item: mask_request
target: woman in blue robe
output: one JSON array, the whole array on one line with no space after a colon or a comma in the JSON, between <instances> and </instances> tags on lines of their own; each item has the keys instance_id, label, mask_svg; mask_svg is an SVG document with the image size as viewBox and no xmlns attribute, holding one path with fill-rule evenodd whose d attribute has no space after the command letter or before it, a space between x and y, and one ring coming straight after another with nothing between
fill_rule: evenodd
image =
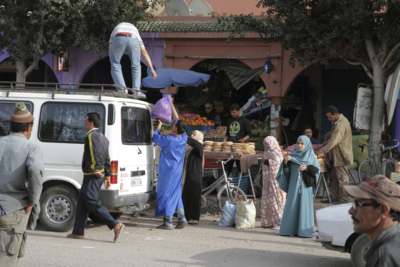
<instances>
[{"instance_id":1,"label":"woman in blue robe","mask_svg":"<svg viewBox=\"0 0 400 267\"><path fill-rule=\"evenodd\" d=\"M320 165L314 153L310 140L307 136L302 135L298 138L296 148L286 157L281 165L276 178L281 189L287 193L287 197L281 224L279 234L286 236L294 235L304 237L310 237L314 231L314 215L313 198L320 172Z\"/></svg>"},{"instance_id":2,"label":"woman in blue robe","mask_svg":"<svg viewBox=\"0 0 400 267\"><path fill-rule=\"evenodd\" d=\"M184 212L184 208L182 200L182 179L185 150L187 139L186 129L187 127L186 123L178 119L178 115L171 101L171 105L174 122L172 128L172 133L169 135L161 135L160 130L162 123L159 119L159 124L157 129L154 133L152 141L161 148L159 163L159 175L157 188L156 207L155 217L164 216L163 224L157 227L157 229L171 230L175 228L172 225L172 217L176 211L178 215L179 221L175 229L181 229L188 224Z\"/></svg>"}]
</instances>

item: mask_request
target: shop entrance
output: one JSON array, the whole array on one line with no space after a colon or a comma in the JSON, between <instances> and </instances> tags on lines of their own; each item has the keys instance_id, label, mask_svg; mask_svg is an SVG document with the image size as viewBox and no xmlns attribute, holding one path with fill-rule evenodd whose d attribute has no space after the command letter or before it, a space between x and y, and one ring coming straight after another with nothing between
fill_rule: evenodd
<instances>
[{"instance_id":1,"label":"shop entrance","mask_svg":"<svg viewBox=\"0 0 400 267\"><path fill-rule=\"evenodd\" d=\"M260 69L254 70L244 63L235 59L206 59L193 66L190 70L211 75L209 82L206 86L192 87L181 87L176 97L176 102L185 104L190 107L195 109L193 113L197 111L201 114L204 110L204 104L207 102L214 103L215 100L224 108L219 109L223 126L230 117L229 106L233 103L237 103L241 107L253 96L258 89L266 86L259 76L263 73ZM235 71L239 75L234 75Z\"/></svg>"},{"instance_id":2,"label":"shop entrance","mask_svg":"<svg viewBox=\"0 0 400 267\"><path fill-rule=\"evenodd\" d=\"M282 115L288 126L283 126L286 136L282 140L285 144L287 139L288 145L294 144L303 132L305 126L311 126L313 129L313 137L322 142L324 141L324 135L331 130L331 124L328 120L325 114L326 108L331 105L335 106L349 121L354 131L353 124L353 111L357 93L357 84L362 83L371 84L372 82L361 67L355 67L341 61L336 61L331 63L328 67L322 67L317 65L313 65L306 69L297 76L288 90L283 102L282 111ZM353 135L358 133L353 132Z\"/></svg>"},{"instance_id":3,"label":"shop entrance","mask_svg":"<svg viewBox=\"0 0 400 267\"><path fill-rule=\"evenodd\" d=\"M43 60L39 60L38 64L38 68L33 70L26 78L26 82L42 82L57 83L58 81L53 71ZM0 81L5 81L16 82L16 70L15 65L12 64L10 58L9 58L0 63Z\"/></svg>"}]
</instances>

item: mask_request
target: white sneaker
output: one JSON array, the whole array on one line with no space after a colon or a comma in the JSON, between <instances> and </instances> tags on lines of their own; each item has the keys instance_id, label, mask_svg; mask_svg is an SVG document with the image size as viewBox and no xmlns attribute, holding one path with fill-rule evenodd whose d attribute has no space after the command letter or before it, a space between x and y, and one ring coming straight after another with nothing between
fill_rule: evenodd
<instances>
[{"instance_id":1,"label":"white sneaker","mask_svg":"<svg viewBox=\"0 0 400 267\"><path fill-rule=\"evenodd\" d=\"M280 226L278 225L274 227L273 226L272 230L280 230Z\"/></svg>"},{"instance_id":2,"label":"white sneaker","mask_svg":"<svg viewBox=\"0 0 400 267\"><path fill-rule=\"evenodd\" d=\"M138 97L141 97L146 98L146 95L144 93L140 93L139 92Z\"/></svg>"}]
</instances>

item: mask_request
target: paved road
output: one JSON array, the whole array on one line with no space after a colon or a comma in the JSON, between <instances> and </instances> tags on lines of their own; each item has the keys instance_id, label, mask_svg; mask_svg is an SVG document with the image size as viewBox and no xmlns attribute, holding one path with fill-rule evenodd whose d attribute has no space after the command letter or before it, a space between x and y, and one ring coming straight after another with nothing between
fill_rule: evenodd
<instances>
[{"instance_id":1,"label":"paved road","mask_svg":"<svg viewBox=\"0 0 400 267\"><path fill-rule=\"evenodd\" d=\"M25 257L21 259L20 266L159 266L259 266L280 266L284 267L293 266L300 267L304 266L343 267L351 267L350 255L327 250L317 243L308 238L290 237L283 237L273 230L261 228L259 220L254 230L241 231L231 228L218 227L219 216L212 216L202 217L199 226L190 225L184 229L168 231L155 229L161 222L160 218L154 218L154 211L149 211L146 216L135 218L129 215L124 215L120 219L126 226L123 234L117 244L112 243L113 233L106 226L88 221L85 234L85 240L73 240L65 238L67 233L46 232L40 225L35 231L29 231L27 247Z\"/></svg>"}]
</instances>

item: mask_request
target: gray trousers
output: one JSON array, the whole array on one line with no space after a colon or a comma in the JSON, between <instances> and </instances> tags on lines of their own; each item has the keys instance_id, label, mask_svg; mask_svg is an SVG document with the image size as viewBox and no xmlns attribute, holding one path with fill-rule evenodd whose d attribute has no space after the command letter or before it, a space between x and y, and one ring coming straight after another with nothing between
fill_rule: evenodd
<instances>
[{"instance_id":1,"label":"gray trousers","mask_svg":"<svg viewBox=\"0 0 400 267\"><path fill-rule=\"evenodd\" d=\"M333 167L331 172L332 176L331 175L330 189L331 197L333 201L339 200L344 202L348 202L348 196L344 189L344 185L349 185L349 174L348 167L346 166L340 166L336 167Z\"/></svg>"},{"instance_id":2,"label":"gray trousers","mask_svg":"<svg viewBox=\"0 0 400 267\"><path fill-rule=\"evenodd\" d=\"M19 258L24 256L25 252L25 248L27 237L26 229L28 224L29 218L30 213L25 214L25 209L21 209L13 213L1 216L0 217L0 266L10 267L11 266L18 266Z\"/></svg>"}]
</instances>

